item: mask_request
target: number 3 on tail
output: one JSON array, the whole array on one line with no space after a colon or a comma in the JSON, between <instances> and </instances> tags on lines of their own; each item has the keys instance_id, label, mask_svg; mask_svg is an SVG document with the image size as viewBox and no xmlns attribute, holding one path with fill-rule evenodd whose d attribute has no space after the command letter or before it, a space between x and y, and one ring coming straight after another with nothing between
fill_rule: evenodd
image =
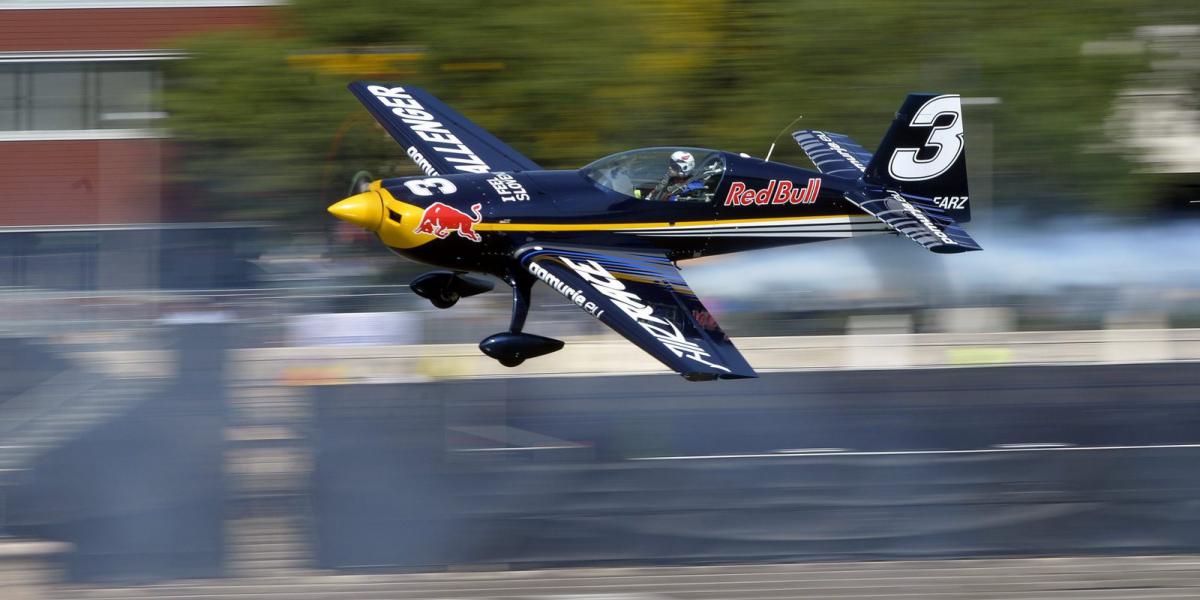
<instances>
[{"instance_id":1,"label":"number 3 on tail","mask_svg":"<svg viewBox=\"0 0 1200 600\"><path fill-rule=\"evenodd\" d=\"M915 127L933 127L923 147L935 149L934 155L928 159L918 159L918 154L924 148L896 148L888 164L889 173L893 178L903 181L918 181L936 178L950 169L957 161L963 150L963 131L959 95L942 95L929 100L916 112L909 125ZM934 127L935 122L941 115L950 115L954 118L949 123Z\"/></svg>"}]
</instances>

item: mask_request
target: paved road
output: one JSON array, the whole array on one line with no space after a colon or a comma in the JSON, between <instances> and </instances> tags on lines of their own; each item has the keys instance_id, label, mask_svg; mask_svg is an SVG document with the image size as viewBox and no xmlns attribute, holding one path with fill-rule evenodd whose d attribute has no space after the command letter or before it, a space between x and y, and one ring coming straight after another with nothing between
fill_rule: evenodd
<instances>
[{"instance_id":1,"label":"paved road","mask_svg":"<svg viewBox=\"0 0 1200 600\"><path fill-rule=\"evenodd\" d=\"M255 598L289 600L448 599L579 600L735 600L801 598L952 600L1177 600L1200 598L1200 556L1142 557L1114 557L864 562L661 568L583 569L512 572L447 573L403 575L340 575L296 574L270 578L181 583L131 588L66 587L51 591L49 597L64 600L111 600L140 598L225 600Z\"/></svg>"}]
</instances>

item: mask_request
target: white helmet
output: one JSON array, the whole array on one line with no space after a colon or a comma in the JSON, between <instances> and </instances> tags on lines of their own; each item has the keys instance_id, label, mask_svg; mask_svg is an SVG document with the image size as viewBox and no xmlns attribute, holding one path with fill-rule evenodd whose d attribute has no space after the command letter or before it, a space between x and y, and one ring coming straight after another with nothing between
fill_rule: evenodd
<instances>
[{"instance_id":1,"label":"white helmet","mask_svg":"<svg viewBox=\"0 0 1200 600\"><path fill-rule=\"evenodd\" d=\"M695 166L695 160L692 154L686 151L676 151L671 154L669 165L669 172L674 176L686 176L691 174Z\"/></svg>"}]
</instances>

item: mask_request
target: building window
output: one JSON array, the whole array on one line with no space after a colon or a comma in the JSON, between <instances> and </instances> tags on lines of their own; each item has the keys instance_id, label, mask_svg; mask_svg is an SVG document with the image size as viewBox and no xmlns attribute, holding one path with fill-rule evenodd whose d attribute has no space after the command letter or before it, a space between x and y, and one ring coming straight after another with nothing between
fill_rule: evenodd
<instances>
[{"instance_id":1,"label":"building window","mask_svg":"<svg viewBox=\"0 0 1200 600\"><path fill-rule=\"evenodd\" d=\"M86 97L84 84L86 71L67 65L46 65L29 71L29 129L38 130L75 130L87 128Z\"/></svg>"},{"instance_id":2,"label":"building window","mask_svg":"<svg viewBox=\"0 0 1200 600\"><path fill-rule=\"evenodd\" d=\"M158 116L158 71L141 67L122 64L120 65L99 67L96 74L97 88L97 114L96 127L101 128L139 128L148 126L150 121Z\"/></svg>"},{"instance_id":3,"label":"building window","mask_svg":"<svg viewBox=\"0 0 1200 600\"><path fill-rule=\"evenodd\" d=\"M18 100L20 93L18 87L18 68L10 66L0 65L0 131L9 131L18 129Z\"/></svg>"},{"instance_id":4,"label":"building window","mask_svg":"<svg viewBox=\"0 0 1200 600\"><path fill-rule=\"evenodd\" d=\"M40 62L0 64L0 131L46 131L147 128L164 115L159 108L162 73L155 62L121 61L92 61L88 62Z\"/></svg>"}]
</instances>

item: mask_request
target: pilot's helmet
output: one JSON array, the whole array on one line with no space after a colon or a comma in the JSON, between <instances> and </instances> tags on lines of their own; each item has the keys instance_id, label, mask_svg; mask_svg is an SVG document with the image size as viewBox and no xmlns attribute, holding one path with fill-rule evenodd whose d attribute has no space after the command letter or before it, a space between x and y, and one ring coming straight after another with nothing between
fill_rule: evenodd
<instances>
[{"instance_id":1,"label":"pilot's helmet","mask_svg":"<svg viewBox=\"0 0 1200 600\"><path fill-rule=\"evenodd\" d=\"M671 176L676 177L687 176L691 174L695 166L695 160L692 154L686 151L676 151L671 154L669 165L669 172Z\"/></svg>"}]
</instances>

